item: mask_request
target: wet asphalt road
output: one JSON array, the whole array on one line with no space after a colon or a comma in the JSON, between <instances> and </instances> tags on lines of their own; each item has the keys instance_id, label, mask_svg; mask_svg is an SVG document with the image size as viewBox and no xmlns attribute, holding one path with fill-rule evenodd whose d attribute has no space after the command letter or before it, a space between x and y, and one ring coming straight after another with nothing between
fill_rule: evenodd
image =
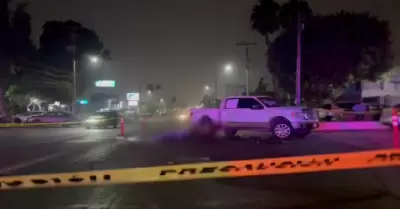
<instances>
[{"instance_id":1,"label":"wet asphalt road","mask_svg":"<svg viewBox=\"0 0 400 209\"><path fill-rule=\"evenodd\" d=\"M178 123L160 120L149 122L143 126L139 123L126 125L128 140L115 140L119 130L87 130L79 128L62 128L0 129L0 175L14 175L68 172L101 169L123 168L162 165L176 163L198 162L206 158L214 161L263 158L369 150L392 147L392 136L390 131L313 133L307 140L295 140L284 144L258 137L245 136L218 143L191 143L190 139L180 134L185 127ZM339 208L343 209L396 208L400 208L400 168L383 168L359 170L244 178L195 181L88 187L40 189L13 191L0 191L1 208L14 209L118 209L141 208L145 209L178 208L249 208L256 209L260 208L286 209Z\"/></svg>"}]
</instances>

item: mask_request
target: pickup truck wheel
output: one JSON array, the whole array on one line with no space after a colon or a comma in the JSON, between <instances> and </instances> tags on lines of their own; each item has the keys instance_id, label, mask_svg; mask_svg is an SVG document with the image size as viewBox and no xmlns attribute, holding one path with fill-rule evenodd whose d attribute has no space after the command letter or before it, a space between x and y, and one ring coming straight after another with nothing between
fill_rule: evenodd
<instances>
[{"instance_id":1,"label":"pickup truck wheel","mask_svg":"<svg viewBox=\"0 0 400 209\"><path fill-rule=\"evenodd\" d=\"M229 137L234 137L237 132L237 130L233 129L225 129L224 131L225 137L231 138Z\"/></svg>"},{"instance_id":2,"label":"pickup truck wheel","mask_svg":"<svg viewBox=\"0 0 400 209\"><path fill-rule=\"evenodd\" d=\"M280 120L275 121L273 126L272 129L272 133L274 136L275 137L281 139L289 139L293 134L293 129L289 121L282 119L278 119Z\"/></svg>"},{"instance_id":3,"label":"pickup truck wheel","mask_svg":"<svg viewBox=\"0 0 400 209\"><path fill-rule=\"evenodd\" d=\"M216 129L212 121L209 117L204 117L200 119L199 123L195 125L194 130L195 134L202 137L212 137L215 135L216 131Z\"/></svg>"}]
</instances>

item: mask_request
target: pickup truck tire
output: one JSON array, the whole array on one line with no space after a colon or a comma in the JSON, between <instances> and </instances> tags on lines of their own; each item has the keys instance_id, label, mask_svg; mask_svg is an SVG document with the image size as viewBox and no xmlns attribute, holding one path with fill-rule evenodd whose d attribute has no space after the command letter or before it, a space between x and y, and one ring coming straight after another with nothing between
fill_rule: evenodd
<instances>
[{"instance_id":1,"label":"pickup truck tire","mask_svg":"<svg viewBox=\"0 0 400 209\"><path fill-rule=\"evenodd\" d=\"M225 137L230 138L235 136L238 130L234 129L225 129L224 132Z\"/></svg>"},{"instance_id":2,"label":"pickup truck tire","mask_svg":"<svg viewBox=\"0 0 400 209\"><path fill-rule=\"evenodd\" d=\"M216 133L217 130L211 119L209 117L205 116L204 118L203 116L195 126L193 131L197 136L204 137L214 137Z\"/></svg>"},{"instance_id":3,"label":"pickup truck tire","mask_svg":"<svg viewBox=\"0 0 400 209\"><path fill-rule=\"evenodd\" d=\"M287 119L279 117L272 120L272 130L271 130L274 137L282 140L286 139L290 139L294 134L294 131L291 124Z\"/></svg>"}]
</instances>

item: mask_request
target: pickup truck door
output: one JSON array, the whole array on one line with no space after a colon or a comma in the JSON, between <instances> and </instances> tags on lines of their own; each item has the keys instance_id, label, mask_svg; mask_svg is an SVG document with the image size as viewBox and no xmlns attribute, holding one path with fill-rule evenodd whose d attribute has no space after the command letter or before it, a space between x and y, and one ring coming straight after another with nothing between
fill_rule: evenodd
<instances>
[{"instance_id":1,"label":"pickup truck door","mask_svg":"<svg viewBox=\"0 0 400 209\"><path fill-rule=\"evenodd\" d=\"M221 120L225 126L232 127L249 128L266 127L268 124L268 118L264 117L266 113L265 108L262 104L253 98L232 98L225 101L225 107L222 111Z\"/></svg>"}]
</instances>

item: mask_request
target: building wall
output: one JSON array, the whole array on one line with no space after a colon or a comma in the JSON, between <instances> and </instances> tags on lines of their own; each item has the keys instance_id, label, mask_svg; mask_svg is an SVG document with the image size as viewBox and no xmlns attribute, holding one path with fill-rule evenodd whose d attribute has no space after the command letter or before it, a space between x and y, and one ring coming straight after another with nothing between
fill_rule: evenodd
<instances>
[{"instance_id":1,"label":"building wall","mask_svg":"<svg viewBox=\"0 0 400 209\"><path fill-rule=\"evenodd\" d=\"M385 82L385 81L376 82L364 81L362 83L362 97L367 97L384 96L388 96L386 95L393 96L400 96L400 82L396 82L396 78L394 78L390 80Z\"/></svg>"},{"instance_id":2,"label":"building wall","mask_svg":"<svg viewBox=\"0 0 400 209\"><path fill-rule=\"evenodd\" d=\"M399 74L400 67L393 68L386 76L384 80L376 82L367 81L363 81L352 85L347 89L343 93L341 96L342 100L351 100L351 98L355 100L359 100L359 99L363 98L363 100L370 100L375 97L379 103L383 105L392 105L400 103L400 72Z\"/></svg>"},{"instance_id":3,"label":"building wall","mask_svg":"<svg viewBox=\"0 0 400 209\"><path fill-rule=\"evenodd\" d=\"M377 82L363 81L361 87L361 92L362 98L366 98L379 97L379 101L381 105L382 104L390 106L400 103L400 75L398 72L398 68L394 68L393 70L386 75L386 79Z\"/></svg>"}]
</instances>

